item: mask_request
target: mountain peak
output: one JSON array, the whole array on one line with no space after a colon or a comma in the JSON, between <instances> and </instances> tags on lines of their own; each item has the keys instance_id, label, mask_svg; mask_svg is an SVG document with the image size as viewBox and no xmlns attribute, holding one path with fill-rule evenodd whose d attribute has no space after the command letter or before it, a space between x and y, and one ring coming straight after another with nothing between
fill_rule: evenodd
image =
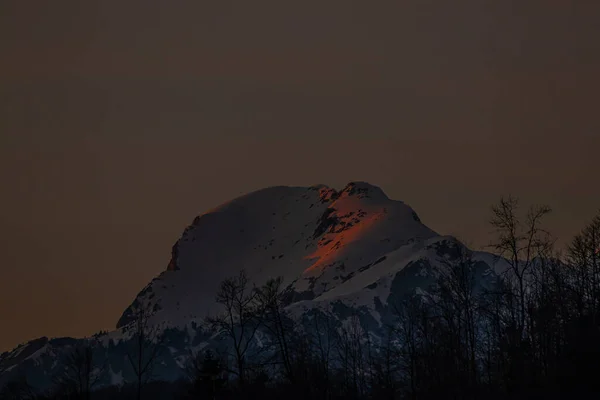
<instances>
[{"instance_id":1,"label":"mountain peak","mask_svg":"<svg viewBox=\"0 0 600 400\"><path fill-rule=\"evenodd\" d=\"M389 199L382 189L366 182L349 182L340 192L326 185L314 185L309 187L274 186L245 194L195 218L173 247L171 260L166 271L143 290L121 318L118 327L128 324L134 306L140 302L153 304L159 320L183 318L193 313L199 316L214 312L214 297L219 284L223 279L237 274L243 267L253 283L259 285L271 277L282 276L285 284L305 298L314 298L344 283L348 276L356 276L368 258L374 261L403 246L437 236L435 232L423 225L412 208L402 202Z\"/></svg>"},{"instance_id":2,"label":"mountain peak","mask_svg":"<svg viewBox=\"0 0 600 400\"><path fill-rule=\"evenodd\" d=\"M358 181L356 182L349 182L344 188L341 192L342 194L353 195L357 195L360 197L364 197L373 198L381 200L390 200L383 190L379 187L366 182Z\"/></svg>"},{"instance_id":3,"label":"mountain peak","mask_svg":"<svg viewBox=\"0 0 600 400\"><path fill-rule=\"evenodd\" d=\"M263 285L270 278L281 277L286 314L305 329L313 311L325 310L341 324L352 315L358 315L362 328L376 335L381 334L393 312L392 306L407 295L426 290L436 276L435 268L444 260L456 259L463 246L456 239L441 236L424 225L410 206L400 201L389 199L381 188L365 182L350 182L339 191L323 184L306 187L275 186L245 194L196 217L173 246L171 261L167 269L145 286L118 320L116 330L95 337L99 342L98 350L105 353L111 368L110 384L115 384L131 378L130 371L122 366L123 351L133 338L131 328L139 306L149 311L151 316L147 322L167 335L168 349L162 356L161 379L174 380L181 378L178 372L191 350L220 345L220 339L205 329L204 318L222 313L222 307L214 300L222 281L245 271L250 287ZM4 356L0 356L0 368L7 365L17 371L16 365L25 365L36 374L43 365L51 365L57 357L70 351L76 341L63 339L49 340L43 338ZM482 282L495 259L490 255L478 254L478 268Z\"/></svg>"}]
</instances>

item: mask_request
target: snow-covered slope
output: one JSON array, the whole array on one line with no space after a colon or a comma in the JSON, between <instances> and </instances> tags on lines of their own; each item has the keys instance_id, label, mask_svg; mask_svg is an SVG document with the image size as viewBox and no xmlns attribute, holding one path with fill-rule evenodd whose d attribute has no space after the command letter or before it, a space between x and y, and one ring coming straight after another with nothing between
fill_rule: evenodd
<instances>
[{"instance_id":1,"label":"snow-covered slope","mask_svg":"<svg viewBox=\"0 0 600 400\"><path fill-rule=\"evenodd\" d=\"M149 304L155 312L151 322L161 326L168 334L169 355L163 359L161 376L166 379L176 379L190 349L196 349L207 345L207 337L200 328L204 316L221 311L214 300L220 282L244 269L253 284L260 285L270 278L281 276L289 295L288 311L299 318L312 309L336 306L341 320L349 309L359 311L367 328L374 329L381 325L390 304L405 293L412 292L431 283L435 267L441 259L453 258L463 246L456 239L439 235L424 225L412 208L400 201L389 199L381 189L363 182L353 182L340 191L321 185L309 187L271 187L242 196L195 218L172 248L172 258L166 270L144 288L118 320L117 329L100 338L102 356L110 359L112 380L126 379L130 372L123 361L123 353L128 341L127 325L131 322L134 309L140 304ZM13 370L19 367L31 372L47 364L29 362L30 358L21 357L17 364L14 357L5 355L0 364L10 362ZM493 272L491 255L475 253L482 277ZM60 352L55 342L37 342L36 354Z\"/></svg>"},{"instance_id":2,"label":"snow-covered slope","mask_svg":"<svg viewBox=\"0 0 600 400\"><path fill-rule=\"evenodd\" d=\"M283 276L285 286L291 284L299 299L313 299L341 286L351 287L349 280L362 281L362 273L387 254L407 244L434 237L437 234L422 224L414 211L403 202L391 200L378 188L365 183L350 183L340 192L322 185L306 188L274 187L254 192L234 200L196 218L173 248L173 257L167 270L140 293L134 302L148 302L157 309L155 319L177 326L191 317L200 317L219 311L213 300L219 284L223 279L235 275L243 268L253 282L259 285L271 277ZM125 311L117 326L121 327L130 321L131 307Z\"/></svg>"}]
</instances>

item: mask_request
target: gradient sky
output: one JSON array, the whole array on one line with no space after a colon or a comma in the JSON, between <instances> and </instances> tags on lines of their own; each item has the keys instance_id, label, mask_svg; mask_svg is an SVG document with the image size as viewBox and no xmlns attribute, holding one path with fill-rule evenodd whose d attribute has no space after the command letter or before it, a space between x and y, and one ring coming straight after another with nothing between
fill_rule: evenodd
<instances>
[{"instance_id":1,"label":"gradient sky","mask_svg":"<svg viewBox=\"0 0 600 400\"><path fill-rule=\"evenodd\" d=\"M600 1L514 0L278 1L37 1L5 0L0 3L0 249L0 351L37 336L85 335L114 326L122 311L148 281L167 266L172 244L197 214L245 192L273 185L309 185L322 182L339 188L352 180L364 180L382 187L390 197L409 202L427 225L439 232L457 235L477 247L487 242L489 206L503 194L514 193L526 203L549 203L556 211L547 223L563 243L600 209L600 119L598 110L600 87Z\"/></svg>"}]
</instances>

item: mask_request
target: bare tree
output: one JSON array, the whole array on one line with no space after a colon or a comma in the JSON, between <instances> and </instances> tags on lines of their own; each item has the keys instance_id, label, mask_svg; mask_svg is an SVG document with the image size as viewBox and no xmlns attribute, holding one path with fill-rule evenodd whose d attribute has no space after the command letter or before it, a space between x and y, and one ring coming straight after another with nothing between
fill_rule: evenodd
<instances>
[{"instance_id":1,"label":"bare tree","mask_svg":"<svg viewBox=\"0 0 600 400\"><path fill-rule=\"evenodd\" d=\"M224 307L223 312L215 317L206 317L207 322L218 332L224 333L231 339L233 346L233 356L235 364L235 370L241 387L245 386L248 369L248 353L260 325L260 319L258 318L257 291L250 287L248 277L243 269L237 277L225 279L221 284L216 296L215 300Z\"/></svg>"},{"instance_id":2,"label":"bare tree","mask_svg":"<svg viewBox=\"0 0 600 400\"><path fill-rule=\"evenodd\" d=\"M328 313L318 309L313 309L312 326L305 330L301 329L293 333L290 349L290 357L295 380L295 386L302 390L303 398L326 399L331 398L332 382L332 360L338 333L332 323L334 317Z\"/></svg>"},{"instance_id":3,"label":"bare tree","mask_svg":"<svg viewBox=\"0 0 600 400\"><path fill-rule=\"evenodd\" d=\"M568 249L568 262L574 274L577 303L577 311L580 316L588 311L593 318L597 318L600 311L600 215L594 218L573 240Z\"/></svg>"},{"instance_id":4,"label":"bare tree","mask_svg":"<svg viewBox=\"0 0 600 400\"><path fill-rule=\"evenodd\" d=\"M367 341L367 334L361 326L359 317L356 315L352 315L347 326L342 326L339 330L336 340L336 346L338 359L340 363L343 380L344 390L347 397L356 399L360 398L364 395L366 388L366 382L367 372L365 344Z\"/></svg>"},{"instance_id":5,"label":"bare tree","mask_svg":"<svg viewBox=\"0 0 600 400\"><path fill-rule=\"evenodd\" d=\"M534 206L530 208L524 221L517 216L519 205L518 199L510 196L506 198L501 198L499 204L492 206L492 217L490 222L496 231L496 241L490 245L498 255L505 258L509 265L507 281L514 292L510 294L509 300L517 337L522 339L526 326L526 280L535 261L549 247L551 242L548 232L542 229L540 225L544 217L552 211L548 206Z\"/></svg>"},{"instance_id":6,"label":"bare tree","mask_svg":"<svg viewBox=\"0 0 600 400\"><path fill-rule=\"evenodd\" d=\"M153 377L153 370L158 360L162 346L164 338L159 326L150 324L151 311L148 306L140 304L134 311L134 317L132 325L130 329L133 329L133 336L131 342L131 346L127 354L130 365L136 377L137 397L138 400L142 399L142 387Z\"/></svg>"},{"instance_id":7,"label":"bare tree","mask_svg":"<svg viewBox=\"0 0 600 400\"><path fill-rule=\"evenodd\" d=\"M69 393L70 397L76 399L89 400L91 392L99 382L106 370L106 363L98 366L94 360L93 347L88 343L76 347L72 352L67 355L63 361L64 369L60 375L55 378L55 382L62 393Z\"/></svg>"},{"instance_id":8,"label":"bare tree","mask_svg":"<svg viewBox=\"0 0 600 400\"><path fill-rule=\"evenodd\" d=\"M378 399L393 399L396 393L397 385L396 381L398 366L397 360L398 350L397 348L398 344L394 337L394 327L388 325L386 335L376 344L370 345L368 349L369 371L370 380L369 385L372 397Z\"/></svg>"},{"instance_id":9,"label":"bare tree","mask_svg":"<svg viewBox=\"0 0 600 400\"><path fill-rule=\"evenodd\" d=\"M293 331L293 325L291 321L285 314L282 299L283 292L281 287L282 283L282 277L268 280L262 287L257 290L258 315L262 324L270 334L275 341L276 353L278 354L279 362L282 364L285 376L292 383L294 383L294 372L292 366L292 355L290 349L290 342Z\"/></svg>"},{"instance_id":10,"label":"bare tree","mask_svg":"<svg viewBox=\"0 0 600 400\"><path fill-rule=\"evenodd\" d=\"M326 314L321 317L320 314L315 314L314 319L314 336L313 340L316 345L318 362L321 367L321 374L328 380L330 373L331 355L335 337L334 338L335 332L334 327L330 324L334 317Z\"/></svg>"},{"instance_id":11,"label":"bare tree","mask_svg":"<svg viewBox=\"0 0 600 400\"><path fill-rule=\"evenodd\" d=\"M399 341L397 351L399 367L404 377L408 382L408 391L412 399L417 398L420 378L419 367L422 337L419 327L421 322L422 298L414 296L403 300L398 304L393 305L398 324L392 327L395 335L397 335Z\"/></svg>"},{"instance_id":12,"label":"bare tree","mask_svg":"<svg viewBox=\"0 0 600 400\"><path fill-rule=\"evenodd\" d=\"M449 334L453 337L457 359L465 360L457 368L467 367L467 385L475 388L477 376L477 368L476 357L478 341L477 321L478 317L478 300L476 290L476 271L475 264L470 251L462 246L458 246L458 256L454 259L441 259L440 275L434 292L438 294L436 305L444 319Z\"/></svg>"}]
</instances>

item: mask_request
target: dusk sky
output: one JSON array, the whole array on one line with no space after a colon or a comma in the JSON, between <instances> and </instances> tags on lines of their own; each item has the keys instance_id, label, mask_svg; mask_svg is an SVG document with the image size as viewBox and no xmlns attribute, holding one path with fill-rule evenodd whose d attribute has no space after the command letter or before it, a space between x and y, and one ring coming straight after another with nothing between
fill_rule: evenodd
<instances>
[{"instance_id":1,"label":"dusk sky","mask_svg":"<svg viewBox=\"0 0 600 400\"><path fill-rule=\"evenodd\" d=\"M111 328L142 287L167 267L172 245L196 215L248 191L274 185L306 186L321 183L340 188L350 181L364 180L381 187L389 196L411 204L426 225L442 234L454 234L478 249L488 241L489 205L510 192L526 203L548 203L555 211L547 223L562 245L600 210L600 100L600 1L529 0L263 1L37 1L5 0L0 3L0 246L0 351L39 336L80 336Z\"/></svg>"}]
</instances>

